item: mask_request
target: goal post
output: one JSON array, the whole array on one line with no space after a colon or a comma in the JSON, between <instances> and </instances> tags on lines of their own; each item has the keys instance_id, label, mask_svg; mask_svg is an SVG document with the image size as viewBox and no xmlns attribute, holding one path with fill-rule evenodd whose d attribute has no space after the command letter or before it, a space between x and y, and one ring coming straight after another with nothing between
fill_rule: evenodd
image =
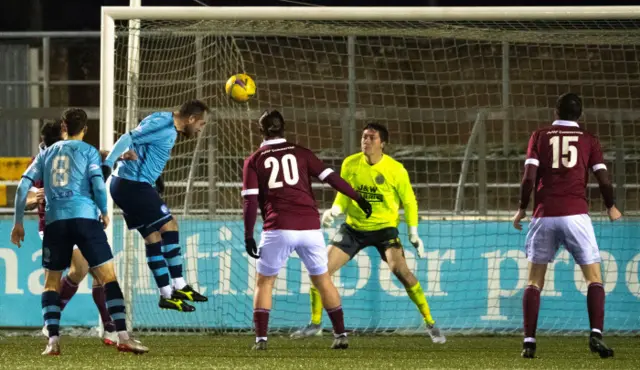
<instances>
[{"instance_id":1,"label":"goal post","mask_svg":"<svg viewBox=\"0 0 640 370\"><path fill-rule=\"evenodd\" d=\"M410 174L422 216L419 228L427 254L418 257L408 241L404 221L399 228L409 266L423 286L438 325L447 331L519 333L521 325L521 299L527 276L523 234L510 228L510 213L515 209L527 141L531 131L553 120L553 104L558 95L570 90L584 96L586 128L600 136L619 199L625 199L626 221L612 224L594 216L594 223L603 258L603 273L607 295L607 330L623 334L639 331L640 291L637 214L640 209L638 164L634 137L640 136L635 124L640 117L638 61L640 50L640 6L606 7L106 7L102 7L100 149L112 149L115 139L153 111L173 111L187 99L200 98L213 108L207 126L198 139L179 138L163 175L167 189L164 198L179 224L185 277L210 297L192 316L158 310L156 288L146 263L143 239L127 230L109 198L113 224L107 231L114 250L119 277L127 270L123 285L134 329L166 331L251 331L255 261L244 254L241 196L242 162L261 140L255 121L263 109L274 108L283 112L287 125L287 138L310 148L337 171L343 158L357 150L361 126L372 119L387 125L391 134L387 152L402 163ZM422 330L421 318L403 288L374 249L368 247L333 277L344 300L346 326L357 331L414 333ZM588 327L585 298L586 288L578 267L564 250L549 267L539 322L541 331L575 333ZM287 332L309 321L309 279L299 259L294 255L276 282L270 328ZM224 95L224 81L235 73L247 73L257 81L257 95L245 105L232 102ZM336 192L314 182L315 195L322 210L330 207ZM587 196L594 215L603 210L598 189L591 183ZM326 231L327 241L335 232L337 226Z\"/></svg>"}]
</instances>

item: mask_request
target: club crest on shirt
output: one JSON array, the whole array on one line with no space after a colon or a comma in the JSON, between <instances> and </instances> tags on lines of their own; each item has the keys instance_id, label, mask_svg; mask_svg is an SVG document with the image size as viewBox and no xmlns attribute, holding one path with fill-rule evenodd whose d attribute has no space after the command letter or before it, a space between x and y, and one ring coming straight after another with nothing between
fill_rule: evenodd
<instances>
[{"instance_id":1,"label":"club crest on shirt","mask_svg":"<svg viewBox=\"0 0 640 370\"><path fill-rule=\"evenodd\" d=\"M384 184L385 180L383 175L382 174L378 174L375 178L375 180L376 184L380 185Z\"/></svg>"},{"instance_id":2,"label":"club crest on shirt","mask_svg":"<svg viewBox=\"0 0 640 370\"><path fill-rule=\"evenodd\" d=\"M160 209L161 209L161 210L164 214L168 214L169 212L169 210L167 206L163 204Z\"/></svg>"}]
</instances>

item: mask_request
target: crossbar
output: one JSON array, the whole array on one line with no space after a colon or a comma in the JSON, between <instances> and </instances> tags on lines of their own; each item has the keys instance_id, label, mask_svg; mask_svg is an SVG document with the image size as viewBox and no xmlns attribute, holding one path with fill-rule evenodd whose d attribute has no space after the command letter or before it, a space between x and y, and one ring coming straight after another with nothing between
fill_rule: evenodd
<instances>
[{"instance_id":1,"label":"crossbar","mask_svg":"<svg viewBox=\"0 0 640 370\"><path fill-rule=\"evenodd\" d=\"M116 20L130 19L134 18L144 20L159 19L186 20L190 19L209 20L292 20L379 21L533 21L537 20L634 19L640 18L640 6L599 6L523 7L311 7L292 6L291 7L144 7L137 9L126 7L102 7L103 14Z\"/></svg>"}]
</instances>

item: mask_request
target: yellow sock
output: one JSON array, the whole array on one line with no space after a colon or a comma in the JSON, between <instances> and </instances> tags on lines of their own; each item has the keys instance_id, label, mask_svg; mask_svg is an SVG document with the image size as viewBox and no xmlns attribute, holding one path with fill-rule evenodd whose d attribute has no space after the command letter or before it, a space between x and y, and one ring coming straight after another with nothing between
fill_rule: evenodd
<instances>
[{"instance_id":1,"label":"yellow sock","mask_svg":"<svg viewBox=\"0 0 640 370\"><path fill-rule=\"evenodd\" d=\"M417 307L423 317L426 324L430 326L435 324L435 322L431 315L429 306L424 293L419 282L412 287L406 289L409 296L414 303Z\"/></svg>"},{"instance_id":2,"label":"yellow sock","mask_svg":"<svg viewBox=\"0 0 640 370\"><path fill-rule=\"evenodd\" d=\"M318 290L312 286L310 289L311 316L311 323L316 325L321 323L323 307L321 297Z\"/></svg>"}]
</instances>

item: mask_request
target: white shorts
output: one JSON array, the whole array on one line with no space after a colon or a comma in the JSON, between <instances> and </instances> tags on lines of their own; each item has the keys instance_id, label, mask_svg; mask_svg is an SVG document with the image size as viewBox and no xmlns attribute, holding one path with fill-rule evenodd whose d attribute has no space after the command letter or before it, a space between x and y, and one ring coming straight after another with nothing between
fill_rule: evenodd
<instances>
[{"instance_id":1,"label":"white shorts","mask_svg":"<svg viewBox=\"0 0 640 370\"><path fill-rule=\"evenodd\" d=\"M257 262L257 272L265 276L273 276L277 275L280 269L285 266L290 255L295 251L304 264L311 276L320 275L328 271L328 254L325 242L324 236L321 230L268 230L262 232L259 246L258 246L260 257Z\"/></svg>"},{"instance_id":2,"label":"white shorts","mask_svg":"<svg viewBox=\"0 0 640 370\"><path fill-rule=\"evenodd\" d=\"M525 249L527 258L530 262L538 264L552 263L556 255L561 243L573 257L578 265L586 265L596 263L601 261L599 250L590 217L586 214L555 217L532 218L527 235Z\"/></svg>"},{"instance_id":3,"label":"white shorts","mask_svg":"<svg viewBox=\"0 0 640 370\"><path fill-rule=\"evenodd\" d=\"M39 235L41 240L43 240L44 234L44 232L43 231L39 231ZM77 245L74 245L73 248L73 250L79 249Z\"/></svg>"}]
</instances>

